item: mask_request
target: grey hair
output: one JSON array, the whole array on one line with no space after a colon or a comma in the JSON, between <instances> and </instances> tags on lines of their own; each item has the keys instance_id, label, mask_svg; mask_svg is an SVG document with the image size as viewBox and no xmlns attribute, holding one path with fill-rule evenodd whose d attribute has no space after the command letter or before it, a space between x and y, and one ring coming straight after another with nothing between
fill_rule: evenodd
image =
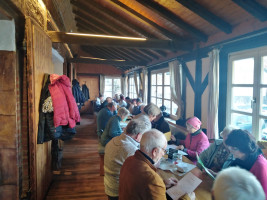
<instances>
[{"instance_id":1,"label":"grey hair","mask_svg":"<svg viewBox=\"0 0 267 200\"><path fill-rule=\"evenodd\" d=\"M142 134L147 131L151 129L151 123L148 118L142 118L142 120L138 119L134 119L129 122L126 128L126 134L131 135L136 135L140 133Z\"/></svg>"},{"instance_id":2,"label":"grey hair","mask_svg":"<svg viewBox=\"0 0 267 200\"><path fill-rule=\"evenodd\" d=\"M220 137L224 138L222 137L227 136L228 136L232 130L237 129L233 126L229 125L225 127L221 133L220 131Z\"/></svg>"},{"instance_id":3,"label":"grey hair","mask_svg":"<svg viewBox=\"0 0 267 200\"><path fill-rule=\"evenodd\" d=\"M144 107L144 113L145 113L149 116L156 116L161 113L160 108L159 110L158 106L153 103L150 103Z\"/></svg>"},{"instance_id":4,"label":"grey hair","mask_svg":"<svg viewBox=\"0 0 267 200\"><path fill-rule=\"evenodd\" d=\"M122 116L125 116L129 115L129 112L126 108L122 107L118 109L118 114L122 119Z\"/></svg>"},{"instance_id":5,"label":"grey hair","mask_svg":"<svg viewBox=\"0 0 267 200\"><path fill-rule=\"evenodd\" d=\"M150 154L154 148L163 148L165 147L167 143L166 138L163 133L156 129L152 129L144 133L140 142L140 150L148 154Z\"/></svg>"},{"instance_id":6,"label":"grey hair","mask_svg":"<svg viewBox=\"0 0 267 200\"><path fill-rule=\"evenodd\" d=\"M107 106L107 107L112 108L113 105L116 109L117 105L116 103L112 101L113 102L108 103Z\"/></svg>"},{"instance_id":7,"label":"grey hair","mask_svg":"<svg viewBox=\"0 0 267 200\"><path fill-rule=\"evenodd\" d=\"M216 178L212 188L214 197L215 200L249 200L253 199L258 200L265 200L265 194L262 187L260 183L254 175L248 171L247 170L236 167L230 167L220 172Z\"/></svg>"}]
</instances>

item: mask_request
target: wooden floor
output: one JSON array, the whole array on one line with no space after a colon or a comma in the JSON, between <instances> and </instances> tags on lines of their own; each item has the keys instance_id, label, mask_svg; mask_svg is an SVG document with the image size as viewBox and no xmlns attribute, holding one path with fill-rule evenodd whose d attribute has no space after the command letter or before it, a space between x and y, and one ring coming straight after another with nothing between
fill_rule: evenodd
<instances>
[{"instance_id":1,"label":"wooden floor","mask_svg":"<svg viewBox=\"0 0 267 200\"><path fill-rule=\"evenodd\" d=\"M104 191L103 176L99 176L99 161L100 161L97 149L98 145L97 136L95 131L96 125L93 120L91 116L82 116L81 125L77 126L77 132L76 136L72 140L65 142L64 146L63 155L62 166L59 175L54 175L54 179L51 186L46 199L49 200L79 199L94 200L106 200L107 198Z\"/></svg>"}]
</instances>

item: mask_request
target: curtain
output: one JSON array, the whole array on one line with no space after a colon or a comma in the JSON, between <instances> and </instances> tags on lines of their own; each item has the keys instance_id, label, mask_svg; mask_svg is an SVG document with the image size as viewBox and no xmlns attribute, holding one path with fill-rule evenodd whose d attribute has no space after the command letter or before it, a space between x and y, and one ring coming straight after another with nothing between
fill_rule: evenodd
<instances>
[{"instance_id":1,"label":"curtain","mask_svg":"<svg viewBox=\"0 0 267 200\"><path fill-rule=\"evenodd\" d=\"M104 75L100 75L100 94L103 95L104 95L105 89L105 76Z\"/></svg>"},{"instance_id":2,"label":"curtain","mask_svg":"<svg viewBox=\"0 0 267 200\"><path fill-rule=\"evenodd\" d=\"M145 68L143 68L142 73L142 91L143 103L146 104L147 104L147 96L148 80L148 76L147 69Z\"/></svg>"},{"instance_id":3,"label":"curtain","mask_svg":"<svg viewBox=\"0 0 267 200\"><path fill-rule=\"evenodd\" d=\"M219 93L219 50L217 49L213 49L209 54L210 63L209 66L209 77L208 81L209 91L208 105L207 124L207 134L208 138L213 139L217 139L218 137L218 113Z\"/></svg>"},{"instance_id":4,"label":"curtain","mask_svg":"<svg viewBox=\"0 0 267 200\"><path fill-rule=\"evenodd\" d=\"M129 82L128 75L126 75L125 78L125 94L124 94L126 97L129 96L128 91L129 86Z\"/></svg>"},{"instance_id":5,"label":"curtain","mask_svg":"<svg viewBox=\"0 0 267 200\"><path fill-rule=\"evenodd\" d=\"M126 95L126 80L125 82L126 77L124 76L122 76L121 79L121 95L122 93L125 97Z\"/></svg>"},{"instance_id":6,"label":"curtain","mask_svg":"<svg viewBox=\"0 0 267 200\"><path fill-rule=\"evenodd\" d=\"M133 97L136 98L140 97L139 96L139 89L137 79L137 74L138 73L134 72L134 78L135 86L137 97Z\"/></svg>"},{"instance_id":7,"label":"curtain","mask_svg":"<svg viewBox=\"0 0 267 200\"><path fill-rule=\"evenodd\" d=\"M176 115L176 120L180 119L183 112L184 106L181 96L181 91L182 82L181 84L182 78L182 68L180 62L177 60L173 60L175 61L169 62L170 80L171 93L173 102L177 104L178 108L175 115Z\"/></svg>"}]
</instances>

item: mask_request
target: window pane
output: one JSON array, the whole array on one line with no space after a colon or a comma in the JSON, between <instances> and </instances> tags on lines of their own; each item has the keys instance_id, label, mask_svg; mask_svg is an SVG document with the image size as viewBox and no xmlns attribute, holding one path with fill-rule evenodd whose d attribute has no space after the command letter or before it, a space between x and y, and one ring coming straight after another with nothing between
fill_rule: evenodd
<instances>
[{"instance_id":1,"label":"window pane","mask_svg":"<svg viewBox=\"0 0 267 200\"><path fill-rule=\"evenodd\" d=\"M156 85L156 74L152 74L151 79L151 83L152 85Z\"/></svg>"},{"instance_id":2,"label":"window pane","mask_svg":"<svg viewBox=\"0 0 267 200\"><path fill-rule=\"evenodd\" d=\"M263 56L262 59L262 67L261 74L262 72L261 79L261 83L263 84L267 84L267 56Z\"/></svg>"},{"instance_id":3,"label":"window pane","mask_svg":"<svg viewBox=\"0 0 267 200\"><path fill-rule=\"evenodd\" d=\"M165 72L164 75L164 85L170 85L170 72Z\"/></svg>"},{"instance_id":4,"label":"window pane","mask_svg":"<svg viewBox=\"0 0 267 200\"><path fill-rule=\"evenodd\" d=\"M177 111L178 107L173 101L172 104L172 113L171 114L175 115Z\"/></svg>"},{"instance_id":5,"label":"window pane","mask_svg":"<svg viewBox=\"0 0 267 200\"><path fill-rule=\"evenodd\" d=\"M244 129L250 132L251 134L252 130L252 117L247 115L238 114L236 113L232 113L231 118L231 123L232 125L237 127L241 129Z\"/></svg>"},{"instance_id":6,"label":"window pane","mask_svg":"<svg viewBox=\"0 0 267 200\"><path fill-rule=\"evenodd\" d=\"M105 97L112 97L112 92L106 92L105 90Z\"/></svg>"},{"instance_id":7,"label":"window pane","mask_svg":"<svg viewBox=\"0 0 267 200\"><path fill-rule=\"evenodd\" d=\"M106 92L111 92L112 94L112 85L105 85L105 92L108 91Z\"/></svg>"},{"instance_id":8,"label":"window pane","mask_svg":"<svg viewBox=\"0 0 267 200\"><path fill-rule=\"evenodd\" d=\"M113 80L114 82L114 93L117 94L121 94L121 83L120 79L115 79Z\"/></svg>"},{"instance_id":9,"label":"window pane","mask_svg":"<svg viewBox=\"0 0 267 200\"><path fill-rule=\"evenodd\" d=\"M260 114L267 116L267 88L262 88L260 91L260 99L261 97L260 102Z\"/></svg>"},{"instance_id":10,"label":"window pane","mask_svg":"<svg viewBox=\"0 0 267 200\"><path fill-rule=\"evenodd\" d=\"M171 102L167 100L164 100L164 104L166 107L166 112L169 113L170 113L171 106Z\"/></svg>"},{"instance_id":11,"label":"window pane","mask_svg":"<svg viewBox=\"0 0 267 200\"><path fill-rule=\"evenodd\" d=\"M163 98L162 97L162 86L158 86L157 89L157 97Z\"/></svg>"},{"instance_id":12,"label":"window pane","mask_svg":"<svg viewBox=\"0 0 267 200\"><path fill-rule=\"evenodd\" d=\"M162 73L158 73L157 76L157 85L162 85Z\"/></svg>"},{"instance_id":13,"label":"window pane","mask_svg":"<svg viewBox=\"0 0 267 200\"><path fill-rule=\"evenodd\" d=\"M157 97L156 96L156 86L152 86L151 89L151 96Z\"/></svg>"},{"instance_id":14,"label":"window pane","mask_svg":"<svg viewBox=\"0 0 267 200\"><path fill-rule=\"evenodd\" d=\"M233 84L253 84L254 70L254 58L245 58L247 59L238 60L234 61L233 64L233 73L232 80Z\"/></svg>"},{"instance_id":15,"label":"window pane","mask_svg":"<svg viewBox=\"0 0 267 200\"><path fill-rule=\"evenodd\" d=\"M253 88L251 87L233 87L232 90L232 109L242 111L251 113L252 112L251 103L253 92Z\"/></svg>"},{"instance_id":16,"label":"window pane","mask_svg":"<svg viewBox=\"0 0 267 200\"><path fill-rule=\"evenodd\" d=\"M156 98L152 97L151 98L151 102L155 104L156 104Z\"/></svg>"},{"instance_id":17,"label":"window pane","mask_svg":"<svg viewBox=\"0 0 267 200\"><path fill-rule=\"evenodd\" d=\"M260 132L260 139L265 140L267 140L267 119L265 119L261 118L259 122L260 122L259 128Z\"/></svg>"},{"instance_id":18,"label":"window pane","mask_svg":"<svg viewBox=\"0 0 267 200\"><path fill-rule=\"evenodd\" d=\"M165 86L164 89L164 98L167 99L171 99L171 93L170 86Z\"/></svg>"},{"instance_id":19,"label":"window pane","mask_svg":"<svg viewBox=\"0 0 267 200\"><path fill-rule=\"evenodd\" d=\"M162 99L157 98L159 99L157 99L157 104L155 104L159 107L163 106L162 105Z\"/></svg>"},{"instance_id":20,"label":"window pane","mask_svg":"<svg viewBox=\"0 0 267 200\"><path fill-rule=\"evenodd\" d=\"M112 85L112 79L106 78L105 81L105 86L108 85Z\"/></svg>"}]
</instances>

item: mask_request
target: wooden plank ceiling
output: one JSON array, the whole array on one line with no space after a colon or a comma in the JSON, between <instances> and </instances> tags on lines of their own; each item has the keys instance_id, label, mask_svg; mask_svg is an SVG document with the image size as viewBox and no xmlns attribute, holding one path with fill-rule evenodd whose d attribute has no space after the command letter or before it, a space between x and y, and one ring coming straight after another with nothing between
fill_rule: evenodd
<instances>
[{"instance_id":1,"label":"wooden plank ceiling","mask_svg":"<svg viewBox=\"0 0 267 200\"><path fill-rule=\"evenodd\" d=\"M156 60L161 60L172 55L176 55L189 52L201 44L206 43L210 37L221 32L226 35L230 35L239 24L252 19L264 23L267 19L267 3L263 0L86 0L70 0L75 17L77 32L82 33L131 37L147 38L148 40L143 43L136 41L129 41L119 42L114 39L112 41L108 39L90 38L78 38L55 33L49 33L53 42L63 42L81 44L80 48L85 54L80 53L74 58L69 61L73 62L96 63L100 62L111 64L124 71L128 70L136 66L146 65ZM98 58L102 59L101 61L93 58ZM91 55L86 57L83 55Z\"/></svg>"}]
</instances>

